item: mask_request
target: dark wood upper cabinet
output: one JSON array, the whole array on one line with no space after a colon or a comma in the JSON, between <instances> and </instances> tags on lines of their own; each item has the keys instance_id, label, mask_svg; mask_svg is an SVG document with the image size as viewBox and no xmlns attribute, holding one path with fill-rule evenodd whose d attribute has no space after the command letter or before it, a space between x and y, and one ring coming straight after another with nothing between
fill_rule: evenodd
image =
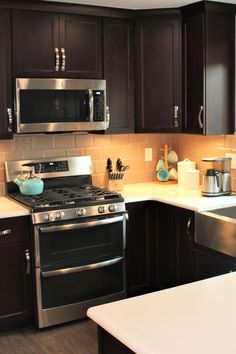
<instances>
[{"instance_id":1,"label":"dark wood upper cabinet","mask_svg":"<svg viewBox=\"0 0 236 354\"><path fill-rule=\"evenodd\" d=\"M11 56L11 17L10 10L6 9L0 9L0 46L1 50L0 59L0 118L0 139L11 139L13 136L12 128L13 124L12 117L13 106L12 91L12 85Z\"/></svg>"},{"instance_id":2,"label":"dark wood upper cabinet","mask_svg":"<svg viewBox=\"0 0 236 354\"><path fill-rule=\"evenodd\" d=\"M32 296L31 273L29 259L30 254L29 243L29 218L27 217L21 217L2 219L0 221L0 273L2 288L1 286L2 291L0 293L0 330L7 330L31 324L32 318Z\"/></svg>"},{"instance_id":3,"label":"dark wood upper cabinet","mask_svg":"<svg viewBox=\"0 0 236 354\"><path fill-rule=\"evenodd\" d=\"M102 19L88 16L66 15L62 15L44 12L21 10L13 10L13 64L14 76L49 77L61 77L98 78L102 78Z\"/></svg>"},{"instance_id":4,"label":"dark wood upper cabinet","mask_svg":"<svg viewBox=\"0 0 236 354\"><path fill-rule=\"evenodd\" d=\"M136 23L136 54L137 58L136 79L136 119L136 132L178 132L181 127L181 18L178 11L174 10L155 18L147 19L138 19Z\"/></svg>"},{"instance_id":5,"label":"dark wood upper cabinet","mask_svg":"<svg viewBox=\"0 0 236 354\"><path fill-rule=\"evenodd\" d=\"M128 20L121 19L105 18L103 25L103 50L104 72L104 79L106 79L107 87L107 105L109 106L110 116L110 126L106 133L130 133L134 132L133 91L133 40L134 35L133 22Z\"/></svg>"},{"instance_id":6,"label":"dark wood upper cabinet","mask_svg":"<svg viewBox=\"0 0 236 354\"><path fill-rule=\"evenodd\" d=\"M191 5L182 8L183 12L183 75L184 98L183 107L184 112L183 127L183 131L188 133L207 134L232 134L234 131L234 68L235 64L234 57L234 10L231 5L210 3L211 2L203 2Z\"/></svg>"}]
</instances>

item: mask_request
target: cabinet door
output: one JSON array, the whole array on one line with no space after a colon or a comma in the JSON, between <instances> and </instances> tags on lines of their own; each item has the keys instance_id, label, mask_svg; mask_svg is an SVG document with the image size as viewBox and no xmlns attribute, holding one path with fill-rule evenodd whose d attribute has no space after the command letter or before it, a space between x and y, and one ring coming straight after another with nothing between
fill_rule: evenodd
<instances>
[{"instance_id":1,"label":"cabinet door","mask_svg":"<svg viewBox=\"0 0 236 354\"><path fill-rule=\"evenodd\" d=\"M59 20L57 15L52 13L32 11L13 10L13 69L15 77L22 77L27 76L37 77L54 76L56 72L56 52L55 54L56 47L59 51Z\"/></svg>"},{"instance_id":2,"label":"cabinet door","mask_svg":"<svg viewBox=\"0 0 236 354\"><path fill-rule=\"evenodd\" d=\"M178 261L177 252L178 236L177 209L169 205L160 203L157 209L157 215L156 217L158 226L157 231L158 242L157 249L158 259L157 263L157 267L158 277L157 276L158 285L160 289L167 288L178 285Z\"/></svg>"},{"instance_id":3,"label":"cabinet door","mask_svg":"<svg viewBox=\"0 0 236 354\"><path fill-rule=\"evenodd\" d=\"M31 281L29 263L27 259L29 252L29 221L28 217L21 217L17 218L0 219L0 267L1 287L2 291L0 293L0 330L7 330L13 328L20 327L30 323L32 314L31 297Z\"/></svg>"},{"instance_id":4,"label":"cabinet door","mask_svg":"<svg viewBox=\"0 0 236 354\"><path fill-rule=\"evenodd\" d=\"M181 124L181 43L180 39L181 23L180 19L170 18L171 19L160 18L162 19L137 21L137 100L136 104L137 108L136 114L137 118L137 132L178 132Z\"/></svg>"},{"instance_id":5,"label":"cabinet door","mask_svg":"<svg viewBox=\"0 0 236 354\"><path fill-rule=\"evenodd\" d=\"M155 229L154 216L153 212L154 210L151 204L142 202L138 203L128 203L126 206L128 212L129 218L127 225L127 286L128 296L134 296L155 290L155 262Z\"/></svg>"},{"instance_id":6,"label":"cabinet door","mask_svg":"<svg viewBox=\"0 0 236 354\"><path fill-rule=\"evenodd\" d=\"M199 134L203 133L203 122L205 101L203 103L204 94L203 90L204 88L203 84L204 74L204 57L205 53L204 46L204 14L199 14L188 18L184 19L184 48L185 84L184 120L184 125L183 129L189 132L199 133Z\"/></svg>"},{"instance_id":7,"label":"cabinet door","mask_svg":"<svg viewBox=\"0 0 236 354\"><path fill-rule=\"evenodd\" d=\"M234 13L231 12L232 8L228 9L228 5L224 4L212 4L207 5L207 10L203 10L199 13L195 14L191 13L184 17L184 86L184 125L183 130L187 132L201 134L232 134L234 131L234 61L235 56L234 49L234 34L235 30L234 19Z\"/></svg>"},{"instance_id":8,"label":"cabinet door","mask_svg":"<svg viewBox=\"0 0 236 354\"><path fill-rule=\"evenodd\" d=\"M12 80L11 71L11 25L10 10L4 9L0 9L0 46L1 50L0 59L0 118L0 139L9 139L13 137L12 126L13 128L12 115L12 88L11 84Z\"/></svg>"},{"instance_id":9,"label":"cabinet door","mask_svg":"<svg viewBox=\"0 0 236 354\"><path fill-rule=\"evenodd\" d=\"M100 18L84 16L68 15L60 15L60 50L65 49L65 75L68 77L74 77L98 79L102 77L102 23ZM63 66L63 53L61 52L62 68Z\"/></svg>"},{"instance_id":10,"label":"cabinet door","mask_svg":"<svg viewBox=\"0 0 236 354\"><path fill-rule=\"evenodd\" d=\"M103 48L104 70L104 79L106 79L107 87L107 105L109 106L110 116L110 124L107 133L127 133L134 132L133 95L133 26L132 21L115 19L104 19L103 32Z\"/></svg>"}]
</instances>

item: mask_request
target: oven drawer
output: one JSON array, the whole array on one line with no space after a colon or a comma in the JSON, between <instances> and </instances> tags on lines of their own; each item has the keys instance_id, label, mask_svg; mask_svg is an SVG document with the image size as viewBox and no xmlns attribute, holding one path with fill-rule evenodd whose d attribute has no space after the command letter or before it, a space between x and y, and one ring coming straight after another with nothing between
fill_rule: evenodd
<instances>
[{"instance_id":1,"label":"oven drawer","mask_svg":"<svg viewBox=\"0 0 236 354\"><path fill-rule=\"evenodd\" d=\"M65 223L61 223L38 226L35 227L35 241L36 267L41 267L49 265L58 264L75 261L77 260L81 261L103 256L103 257L115 254L123 253L125 246L125 215L117 215L117 216L102 218L90 218L85 221Z\"/></svg>"},{"instance_id":2,"label":"oven drawer","mask_svg":"<svg viewBox=\"0 0 236 354\"><path fill-rule=\"evenodd\" d=\"M125 291L124 266L124 259L120 256L98 262L96 264L92 264L70 268L62 269L51 271L43 271L40 269L36 269L37 286L41 287L42 303L42 308L44 309L77 303L86 301Z\"/></svg>"}]
</instances>

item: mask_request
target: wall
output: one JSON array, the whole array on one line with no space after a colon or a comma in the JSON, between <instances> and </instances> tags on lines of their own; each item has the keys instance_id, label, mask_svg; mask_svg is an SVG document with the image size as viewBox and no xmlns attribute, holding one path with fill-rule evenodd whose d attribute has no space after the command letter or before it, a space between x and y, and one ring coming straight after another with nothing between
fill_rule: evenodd
<instances>
[{"instance_id":1,"label":"wall","mask_svg":"<svg viewBox=\"0 0 236 354\"><path fill-rule=\"evenodd\" d=\"M226 152L236 153L236 136L214 136L206 137L197 135L177 134L131 134L117 135L73 134L59 135L35 135L15 136L13 140L5 141L0 141L0 195L4 195L5 191L5 182L4 161L13 160L52 157L91 155L93 163L93 183L103 187L104 181L106 161L109 156L113 160L113 167L118 156L130 167L125 176L124 183L148 182L154 180L156 163L161 154L160 149L164 143L168 143L172 149L176 151L180 160L188 158L197 162L197 167L202 171L206 168L206 164L200 161L203 156L224 156ZM144 148L153 148L153 162L144 162ZM236 170L233 170L233 190L236 190Z\"/></svg>"}]
</instances>

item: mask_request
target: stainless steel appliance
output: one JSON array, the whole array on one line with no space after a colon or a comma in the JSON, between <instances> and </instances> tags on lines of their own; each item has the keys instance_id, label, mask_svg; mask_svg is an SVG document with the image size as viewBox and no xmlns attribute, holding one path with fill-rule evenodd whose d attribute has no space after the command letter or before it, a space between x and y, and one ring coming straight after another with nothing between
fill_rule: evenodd
<instances>
[{"instance_id":1,"label":"stainless steel appliance","mask_svg":"<svg viewBox=\"0 0 236 354\"><path fill-rule=\"evenodd\" d=\"M99 80L44 78L16 78L16 97L15 101L16 129L17 133L42 133L76 131L89 131L106 130L109 125L109 109L106 105L106 80Z\"/></svg>"},{"instance_id":2,"label":"stainless steel appliance","mask_svg":"<svg viewBox=\"0 0 236 354\"><path fill-rule=\"evenodd\" d=\"M202 189L202 196L218 196L227 195L231 194L231 157L226 157L212 158L203 158L202 161L207 162L212 166L206 170L203 176Z\"/></svg>"},{"instance_id":3,"label":"stainless steel appliance","mask_svg":"<svg viewBox=\"0 0 236 354\"><path fill-rule=\"evenodd\" d=\"M121 195L103 188L96 187L91 184L91 160L89 156L77 157L20 161L11 161L6 163L7 185L9 197L20 202L29 207L31 211L33 235L34 270L37 314L37 326L40 328L85 317L87 309L91 306L124 298L126 294L126 264L125 260L126 214L124 200ZM17 189L17 185L12 182L17 173L24 173L24 164L33 166L35 174L41 169L41 177L44 181L44 190L41 195L31 196L22 195Z\"/></svg>"}]
</instances>

